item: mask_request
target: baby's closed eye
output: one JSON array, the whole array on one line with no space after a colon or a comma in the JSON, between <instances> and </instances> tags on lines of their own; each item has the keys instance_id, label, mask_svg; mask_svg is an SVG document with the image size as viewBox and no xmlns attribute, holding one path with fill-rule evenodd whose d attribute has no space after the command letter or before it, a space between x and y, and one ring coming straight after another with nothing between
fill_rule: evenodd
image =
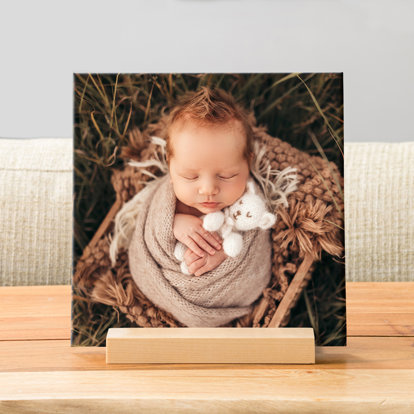
<instances>
[{"instance_id":1,"label":"baby's closed eye","mask_svg":"<svg viewBox=\"0 0 414 414\"><path fill-rule=\"evenodd\" d=\"M237 174L233 174L235 175L227 176L218 176L218 178L226 180L228 180L237 176L239 175Z\"/></svg>"},{"instance_id":2,"label":"baby's closed eye","mask_svg":"<svg viewBox=\"0 0 414 414\"><path fill-rule=\"evenodd\" d=\"M230 176L218 175L217 177L220 179L225 180L229 180L233 178L234 178L240 174L234 174ZM198 176L181 176L187 180L192 181L198 180L197 179L200 177Z\"/></svg>"}]
</instances>

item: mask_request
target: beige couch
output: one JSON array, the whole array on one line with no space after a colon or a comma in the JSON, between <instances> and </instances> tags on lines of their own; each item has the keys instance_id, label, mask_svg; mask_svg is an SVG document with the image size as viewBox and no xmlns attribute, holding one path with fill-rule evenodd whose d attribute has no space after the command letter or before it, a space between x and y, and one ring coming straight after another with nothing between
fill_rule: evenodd
<instances>
[{"instance_id":1,"label":"beige couch","mask_svg":"<svg viewBox=\"0 0 414 414\"><path fill-rule=\"evenodd\" d=\"M72 229L72 190L73 176L71 139L32 139L28 140L0 139L0 286L21 285L69 284L71 279ZM404 143L345 143L345 215L346 277L348 281L414 281L414 142Z\"/></svg>"}]
</instances>

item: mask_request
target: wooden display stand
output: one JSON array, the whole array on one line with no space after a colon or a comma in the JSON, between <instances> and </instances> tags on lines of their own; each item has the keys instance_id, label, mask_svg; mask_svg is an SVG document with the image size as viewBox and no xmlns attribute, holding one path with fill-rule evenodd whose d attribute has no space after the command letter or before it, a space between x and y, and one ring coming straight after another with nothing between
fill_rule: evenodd
<instances>
[{"instance_id":1,"label":"wooden display stand","mask_svg":"<svg viewBox=\"0 0 414 414\"><path fill-rule=\"evenodd\" d=\"M314 333L312 328L249 328L111 328L108 332L106 342L106 364L127 363L261 363L284 364L315 364L315 354Z\"/></svg>"},{"instance_id":2,"label":"wooden display stand","mask_svg":"<svg viewBox=\"0 0 414 414\"><path fill-rule=\"evenodd\" d=\"M106 364L141 363L261 363L284 364L315 364L315 348L313 328L280 328L306 286L310 277L308 273L314 261L313 256L309 253L305 257L291 281L267 328L112 328L108 331L106 343ZM118 194L116 201L95 234L88 246L92 248L108 230L123 204ZM255 312L255 319L260 319L263 315L267 305L266 301L262 300Z\"/></svg>"}]
</instances>

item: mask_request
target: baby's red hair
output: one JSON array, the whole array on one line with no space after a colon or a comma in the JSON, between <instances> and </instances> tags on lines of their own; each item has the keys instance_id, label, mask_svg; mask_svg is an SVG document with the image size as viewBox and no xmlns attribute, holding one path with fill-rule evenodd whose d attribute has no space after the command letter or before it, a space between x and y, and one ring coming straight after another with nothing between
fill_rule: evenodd
<instances>
[{"instance_id":1,"label":"baby's red hair","mask_svg":"<svg viewBox=\"0 0 414 414\"><path fill-rule=\"evenodd\" d=\"M215 88L202 87L199 91L185 93L178 101L169 114L167 124L166 148L168 161L173 155L173 150L170 138L170 132L173 125L178 121L192 120L198 122L203 125L225 124L232 121L240 121L243 130L245 134L246 142L243 155L250 165L251 157L253 153L253 126L255 123L254 116L246 111L242 106L238 104L233 96L221 89Z\"/></svg>"}]
</instances>

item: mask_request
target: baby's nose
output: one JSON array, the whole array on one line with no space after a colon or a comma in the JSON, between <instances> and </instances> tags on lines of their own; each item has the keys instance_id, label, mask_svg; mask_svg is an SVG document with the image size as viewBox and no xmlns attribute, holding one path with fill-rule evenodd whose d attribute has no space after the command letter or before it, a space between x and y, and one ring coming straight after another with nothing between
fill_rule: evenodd
<instances>
[{"instance_id":1,"label":"baby's nose","mask_svg":"<svg viewBox=\"0 0 414 414\"><path fill-rule=\"evenodd\" d=\"M208 196L217 194L218 192L218 188L215 184L214 182L205 182L204 184L203 182L199 189L199 194L202 195Z\"/></svg>"},{"instance_id":2,"label":"baby's nose","mask_svg":"<svg viewBox=\"0 0 414 414\"><path fill-rule=\"evenodd\" d=\"M202 195L206 196L215 195L217 194L218 190L214 188L202 188L199 190L199 194Z\"/></svg>"}]
</instances>

